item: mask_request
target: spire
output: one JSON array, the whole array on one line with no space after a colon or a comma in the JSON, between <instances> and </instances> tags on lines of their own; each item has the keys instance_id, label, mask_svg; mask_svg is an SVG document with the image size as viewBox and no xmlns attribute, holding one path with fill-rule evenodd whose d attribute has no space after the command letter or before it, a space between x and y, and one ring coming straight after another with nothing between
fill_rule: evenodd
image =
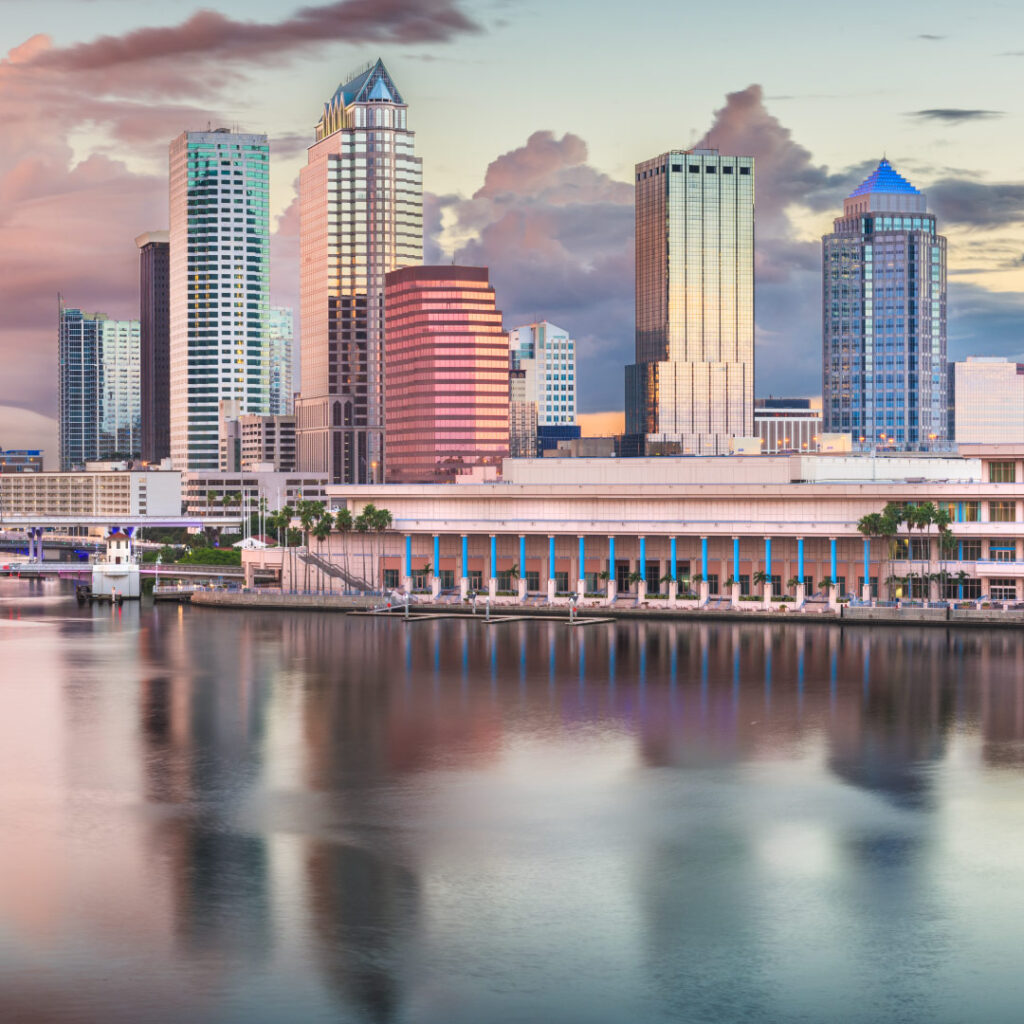
<instances>
[{"instance_id":1,"label":"spire","mask_svg":"<svg viewBox=\"0 0 1024 1024\"><path fill-rule=\"evenodd\" d=\"M921 193L895 170L884 156L875 170L855 191L850 194L849 198L872 194L893 194L920 195Z\"/></svg>"}]
</instances>

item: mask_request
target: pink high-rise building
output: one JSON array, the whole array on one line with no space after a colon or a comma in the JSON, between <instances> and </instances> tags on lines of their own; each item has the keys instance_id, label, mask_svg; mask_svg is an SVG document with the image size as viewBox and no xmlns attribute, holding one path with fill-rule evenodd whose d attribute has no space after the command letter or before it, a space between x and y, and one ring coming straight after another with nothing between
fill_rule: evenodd
<instances>
[{"instance_id":1,"label":"pink high-rise building","mask_svg":"<svg viewBox=\"0 0 1024 1024\"><path fill-rule=\"evenodd\" d=\"M499 467L509 452L509 344L486 267L424 266L395 270L385 277L386 481L391 482L449 482L480 467Z\"/></svg>"}]
</instances>

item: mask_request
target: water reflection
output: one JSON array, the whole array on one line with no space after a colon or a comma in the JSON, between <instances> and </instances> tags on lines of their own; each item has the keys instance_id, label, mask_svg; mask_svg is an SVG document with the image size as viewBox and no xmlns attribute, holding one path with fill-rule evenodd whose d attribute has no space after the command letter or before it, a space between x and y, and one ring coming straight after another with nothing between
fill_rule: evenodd
<instances>
[{"instance_id":1,"label":"water reflection","mask_svg":"<svg viewBox=\"0 0 1024 1024\"><path fill-rule=\"evenodd\" d=\"M237 614L172 608L78 609L58 594L34 590L0 631L0 812L14 841L0 851L0 913L6 933L0 1016L20 1020L31 1005L42 1019L463 1021L550 1020L821 1020L842 1004L848 1020L961 1020L984 992L990 1021L1012 1011L1018 929L1004 896L1021 884L1015 857L1024 829L1004 808L1019 791L1024 731L1024 638L1015 633L842 629L818 625L613 623L571 629L556 622L395 621L322 615ZM120 987L101 966L113 957L134 980Z\"/></svg>"}]
</instances>

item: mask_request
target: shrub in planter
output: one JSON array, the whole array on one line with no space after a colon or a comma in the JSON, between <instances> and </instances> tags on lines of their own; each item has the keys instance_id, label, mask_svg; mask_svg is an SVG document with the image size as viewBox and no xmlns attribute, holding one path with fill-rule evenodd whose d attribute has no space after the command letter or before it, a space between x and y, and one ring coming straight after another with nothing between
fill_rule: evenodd
<instances>
[{"instance_id":1,"label":"shrub in planter","mask_svg":"<svg viewBox=\"0 0 1024 1024\"><path fill-rule=\"evenodd\" d=\"M779 596L774 596L772 599L773 602L792 602L796 599L790 595L781 595Z\"/></svg>"},{"instance_id":2,"label":"shrub in planter","mask_svg":"<svg viewBox=\"0 0 1024 1024\"><path fill-rule=\"evenodd\" d=\"M518 592L510 590L497 590L496 593L497 596L516 596Z\"/></svg>"},{"instance_id":3,"label":"shrub in planter","mask_svg":"<svg viewBox=\"0 0 1024 1024\"><path fill-rule=\"evenodd\" d=\"M659 593L655 594L648 594L647 597L648 600L667 600L668 595Z\"/></svg>"},{"instance_id":4,"label":"shrub in planter","mask_svg":"<svg viewBox=\"0 0 1024 1024\"><path fill-rule=\"evenodd\" d=\"M762 602L763 598L759 596L755 595L741 595L739 599L742 602Z\"/></svg>"},{"instance_id":5,"label":"shrub in planter","mask_svg":"<svg viewBox=\"0 0 1024 1024\"><path fill-rule=\"evenodd\" d=\"M698 594L692 591L688 591L677 595L678 599L685 600L694 600L698 599Z\"/></svg>"}]
</instances>

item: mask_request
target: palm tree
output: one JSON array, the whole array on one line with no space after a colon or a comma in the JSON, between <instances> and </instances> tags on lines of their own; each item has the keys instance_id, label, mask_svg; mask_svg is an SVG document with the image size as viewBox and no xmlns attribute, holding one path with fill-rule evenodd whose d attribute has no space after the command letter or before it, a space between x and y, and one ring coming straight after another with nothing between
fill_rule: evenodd
<instances>
[{"instance_id":1,"label":"palm tree","mask_svg":"<svg viewBox=\"0 0 1024 1024\"><path fill-rule=\"evenodd\" d=\"M803 583L803 580L793 575L787 582L787 587L795 588Z\"/></svg>"},{"instance_id":2,"label":"palm tree","mask_svg":"<svg viewBox=\"0 0 1024 1024\"><path fill-rule=\"evenodd\" d=\"M384 545L384 534L392 528L393 522L393 517L391 512L385 508L374 508L369 517L371 528L376 535L377 559L377 567L374 577L375 586L379 580L383 592L383 584L382 565Z\"/></svg>"},{"instance_id":3,"label":"palm tree","mask_svg":"<svg viewBox=\"0 0 1024 1024\"><path fill-rule=\"evenodd\" d=\"M318 520L312 530L312 534L318 543L318 558L322 558L322 542L330 537L332 531L333 521L330 514L324 514ZM321 592L324 574L321 566L321 570L318 576Z\"/></svg>"},{"instance_id":4,"label":"palm tree","mask_svg":"<svg viewBox=\"0 0 1024 1024\"><path fill-rule=\"evenodd\" d=\"M335 517L335 528L344 535L351 533L354 527L354 519L351 511L347 506L337 510ZM346 576L349 576L349 543L346 535L343 539L343 546L345 569Z\"/></svg>"},{"instance_id":5,"label":"palm tree","mask_svg":"<svg viewBox=\"0 0 1024 1024\"><path fill-rule=\"evenodd\" d=\"M628 582L632 585L637 585L644 580L644 576L638 571L634 570L628 577Z\"/></svg>"},{"instance_id":6,"label":"palm tree","mask_svg":"<svg viewBox=\"0 0 1024 1024\"><path fill-rule=\"evenodd\" d=\"M753 583L762 587L762 597L764 593L763 587L771 581L770 575L763 570L759 570L753 574L752 579Z\"/></svg>"},{"instance_id":7,"label":"palm tree","mask_svg":"<svg viewBox=\"0 0 1024 1024\"><path fill-rule=\"evenodd\" d=\"M599 580L605 583L606 594L608 589L608 583L611 578L611 573L606 569L597 574Z\"/></svg>"}]
</instances>

